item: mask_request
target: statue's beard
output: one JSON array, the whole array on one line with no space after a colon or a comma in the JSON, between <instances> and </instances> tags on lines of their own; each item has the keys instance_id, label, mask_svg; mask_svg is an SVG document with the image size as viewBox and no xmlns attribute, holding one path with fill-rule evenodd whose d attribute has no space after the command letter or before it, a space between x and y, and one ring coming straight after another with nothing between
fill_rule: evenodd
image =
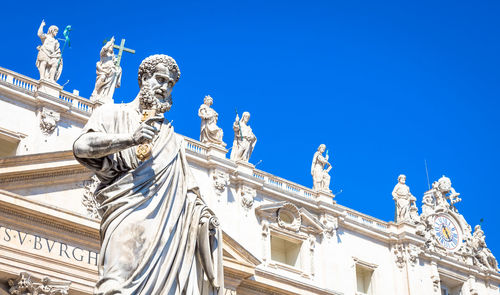
<instances>
[{"instance_id":1,"label":"statue's beard","mask_svg":"<svg viewBox=\"0 0 500 295\"><path fill-rule=\"evenodd\" d=\"M155 95L155 93L146 83L140 90L139 94L141 109L156 110L156 113L159 114L169 111L172 105L172 99L170 95L163 103Z\"/></svg>"}]
</instances>

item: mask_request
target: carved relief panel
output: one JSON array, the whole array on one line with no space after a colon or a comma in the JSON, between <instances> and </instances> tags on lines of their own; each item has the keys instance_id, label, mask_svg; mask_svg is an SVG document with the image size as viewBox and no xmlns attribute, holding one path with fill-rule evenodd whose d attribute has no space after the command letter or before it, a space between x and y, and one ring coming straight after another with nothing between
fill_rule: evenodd
<instances>
[{"instance_id":1,"label":"carved relief panel","mask_svg":"<svg viewBox=\"0 0 500 295\"><path fill-rule=\"evenodd\" d=\"M58 123L60 119L60 114L57 112L53 110L44 107L39 111L40 127L41 130L44 135L49 135L53 133L56 128Z\"/></svg>"},{"instance_id":2,"label":"carved relief panel","mask_svg":"<svg viewBox=\"0 0 500 295\"><path fill-rule=\"evenodd\" d=\"M220 197L225 191L229 183L229 175L225 172L220 170L214 169L212 172L212 178L214 190L216 194Z\"/></svg>"}]
</instances>

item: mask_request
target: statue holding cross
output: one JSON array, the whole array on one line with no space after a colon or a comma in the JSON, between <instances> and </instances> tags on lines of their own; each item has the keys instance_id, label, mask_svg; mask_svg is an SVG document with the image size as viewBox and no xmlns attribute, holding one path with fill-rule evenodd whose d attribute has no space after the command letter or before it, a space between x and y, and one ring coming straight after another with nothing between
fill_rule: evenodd
<instances>
[{"instance_id":1,"label":"statue holding cross","mask_svg":"<svg viewBox=\"0 0 500 295\"><path fill-rule=\"evenodd\" d=\"M103 103L113 103L113 96L115 88L120 87L122 70L120 66L121 56L124 51L132 53L135 53L135 51L124 47L125 39L122 39L120 46L114 44L115 39L112 36L111 40L105 43L100 52L100 60L96 65L96 72L97 76L94 90L91 96L91 100ZM118 56L115 56L114 51L115 48L119 50Z\"/></svg>"}]
</instances>

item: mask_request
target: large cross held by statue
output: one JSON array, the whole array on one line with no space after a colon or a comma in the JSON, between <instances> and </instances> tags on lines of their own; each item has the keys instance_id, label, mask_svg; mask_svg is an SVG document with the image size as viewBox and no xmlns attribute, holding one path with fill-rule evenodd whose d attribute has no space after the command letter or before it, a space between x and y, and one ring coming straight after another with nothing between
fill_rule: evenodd
<instances>
[{"instance_id":1,"label":"large cross held by statue","mask_svg":"<svg viewBox=\"0 0 500 295\"><path fill-rule=\"evenodd\" d=\"M113 44L113 48L118 49L119 51L117 56L116 65L118 68L120 65L121 59L123 52L123 51L135 54L135 50L127 48L124 47L126 39L121 39L121 42L119 46L115 44ZM108 40L104 40L104 45L107 41Z\"/></svg>"}]
</instances>

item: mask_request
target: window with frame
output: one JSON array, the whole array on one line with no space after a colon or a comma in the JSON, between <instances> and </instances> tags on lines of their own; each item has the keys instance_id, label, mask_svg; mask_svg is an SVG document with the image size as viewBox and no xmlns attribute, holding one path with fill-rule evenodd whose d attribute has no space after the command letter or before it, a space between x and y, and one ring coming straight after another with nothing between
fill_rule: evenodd
<instances>
[{"instance_id":1,"label":"window with frame","mask_svg":"<svg viewBox=\"0 0 500 295\"><path fill-rule=\"evenodd\" d=\"M294 267L300 269L302 268L301 254L302 241L284 237L284 236L273 234L271 234L271 260Z\"/></svg>"},{"instance_id":2,"label":"window with frame","mask_svg":"<svg viewBox=\"0 0 500 295\"><path fill-rule=\"evenodd\" d=\"M357 264L356 265L356 273L357 295L370 295L372 294L373 284L372 279L374 270L370 268Z\"/></svg>"},{"instance_id":3,"label":"window with frame","mask_svg":"<svg viewBox=\"0 0 500 295\"><path fill-rule=\"evenodd\" d=\"M455 278L452 277L445 274L440 274L440 278L441 292L442 295L462 295L462 289L464 282Z\"/></svg>"},{"instance_id":4,"label":"window with frame","mask_svg":"<svg viewBox=\"0 0 500 295\"><path fill-rule=\"evenodd\" d=\"M15 156L18 145L19 142L15 142L11 140L9 140L0 136L0 157L4 157Z\"/></svg>"}]
</instances>

